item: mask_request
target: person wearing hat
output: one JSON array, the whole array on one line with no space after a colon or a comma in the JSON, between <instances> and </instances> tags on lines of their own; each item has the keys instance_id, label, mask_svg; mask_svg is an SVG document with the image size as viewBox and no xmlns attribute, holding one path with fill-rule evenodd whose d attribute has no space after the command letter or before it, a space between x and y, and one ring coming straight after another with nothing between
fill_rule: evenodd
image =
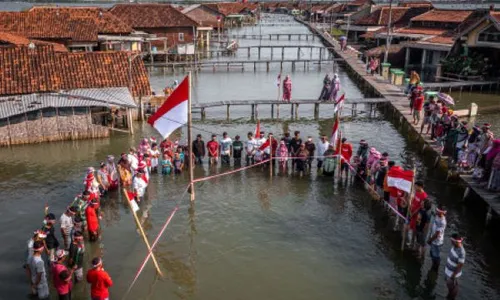
<instances>
[{"instance_id":1,"label":"person wearing hat","mask_svg":"<svg viewBox=\"0 0 500 300\"><path fill-rule=\"evenodd\" d=\"M133 147L131 147L127 156L127 159L130 165L130 167L132 174L137 170L139 162L136 149Z\"/></svg>"},{"instance_id":2,"label":"person wearing hat","mask_svg":"<svg viewBox=\"0 0 500 300\"><path fill-rule=\"evenodd\" d=\"M97 257L92 260L92 269L89 270L86 277L87 281L91 286L91 300L109 300L109 289L113 284L112 280L108 273L104 270L103 265L102 258Z\"/></svg>"},{"instance_id":3,"label":"person wearing hat","mask_svg":"<svg viewBox=\"0 0 500 300\"><path fill-rule=\"evenodd\" d=\"M33 245L33 254L28 263L29 268L27 269L31 280L31 286L32 294L38 297L38 299L49 299L49 289L46 276L45 263L41 256L44 249L44 243L41 241L36 241Z\"/></svg>"},{"instance_id":4,"label":"person wearing hat","mask_svg":"<svg viewBox=\"0 0 500 300\"><path fill-rule=\"evenodd\" d=\"M206 144L208 153L209 160L209 164L212 165L217 165L218 161L219 153L219 144L217 141L217 135L213 134L212 135L212 139Z\"/></svg>"},{"instance_id":5,"label":"person wearing hat","mask_svg":"<svg viewBox=\"0 0 500 300\"><path fill-rule=\"evenodd\" d=\"M202 134L198 134L195 141L192 142L192 145L193 153L195 157L195 164L197 164L202 165L203 163L202 159L205 157L206 153L205 148L205 144L202 138Z\"/></svg>"},{"instance_id":6,"label":"person wearing hat","mask_svg":"<svg viewBox=\"0 0 500 300\"><path fill-rule=\"evenodd\" d=\"M75 276L75 281L78 282L83 280L83 263L84 259L85 247L83 235L81 231L75 231L73 236L73 240L69 248L68 255L68 267L75 270L74 272Z\"/></svg>"},{"instance_id":7,"label":"person wearing hat","mask_svg":"<svg viewBox=\"0 0 500 300\"><path fill-rule=\"evenodd\" d=\"M71 299L71 293L72 285L71 278L73 271L77 268L73 268L69 271L64 263L66 259L68 253L64 250L60 249L56 251L56 259L53 263L51 267L52 281L57 292L59 296L59 300ZM61 272L65 272L68 274L61 276Z\"/></svg>"},{"instance_id":8,"label":"person wearing hat","mask_svg":"<svg viewBox=\"0 0 500 300\"><path fill-rule=\"evenodd\" d=\"M442 246L444 242L444 233L446 228L447 222L445 217L446 211L443 205L440 204L436 209L436 215L432 224L430 238L427 243L430 245L430 254L432 261L432 269L437 271L439 267L440 263L440 251Z\"/></svg>"},{"instance_id":9,"label":"person wearing hat","mask_svg":"<svg viewBox=\"0 0 500 300\"><path fill-rule=\"evenodd\" d=\"M446 281L448 292L447 298L452 300L456 299L458 292L458 278L462 276L462 271L465 260L466 253L462 243L464 239L457 233L453 233L450 240L452 246L449 253L445 269Z\"/></svg>"},{"instance_id":10,"label":"person wearing hat","mask_svg":"<svg viewBox=\"0 0 500 300\"><path fill-rule=\"evenodd\" d=\"M99 236L99 222L97 210L98 208L98 203L95 199L90 201L85 211L87 223L87 228L89 235L89 240L92 242L97 240Z\"/></svg>"},{"instance_id":11,"label":"person wearing hat","mask_svg":"<svg viewBox=\"0 0 500 300\"><path fill-rule=\"evenodd\" d=\"M108 176L109 186L109 190L116 190L118 187L119 180L119 176L116 164L114 160L114 156L112 155L108 155L107 157L106 164L106 168Z\"/></svg>"},{"instance_id":12,"label":"person wearing hat","mask_svg":"<svg viewBox=\"0 0 500 300\"><path fill-rule=\"evenodd\" d=\"M222 137L220 141L220 148L221 164L225 164L229 165L230 163L230 158L232 154L232 139L228 136L227 132L223 132Z\"/></svg>"},{"instance_id":13,"label":"person wearing hat","mask_svg":"<svg viewBox=\"0 0 500 300\"><path fill-rule=\"evenodd\" d=\"M241 143L240 136L238 135L236 135L232 145L233 154L234 164L238 166L242 165L241 164L242 153L244 146L242 141Z\"/></svg>"},{"instance_id":14,"label":"person wearing hat","mask_svg":"<svg viewBox=\"0 0 500 300\"><path fill-rule=\"evenodd\" d=\"M48 213L45 218L44 223L44 227L43 225L42 230L46 236L45 241L44 239L45 244L45 248L49 256L49 260L52 261L54 260L55 251L59 246L59 242L56 236L55 235L55 228L56 218L54 214L52 213Z\"/></svg>"},{"instance_id":15,"label":"person wearing hat","mask_svg":"<svg viewBox=\"0 0 500 300\"><path fill-rule=\"evenodd\" d=\"M136 196L138 201L139 201L143 198L148 184L143 169L138 169L136 176L134 176L133 183L133 189L137 196Z\"/></svg>"},{"instance_id":16,"label":"person wearing hat","mask_svg":"<svg viewBox=\"0 0 500 300\"><path fill-rule=\"evenodd\" d=\"M63 240L64 245L64 249L68 249L71 242L72 231L74 226L73 218L75 217L77 211L77 207L71 206L67 208L67 210L61 215L60 219L61 233Z\"/></svg>"}]
</instances>

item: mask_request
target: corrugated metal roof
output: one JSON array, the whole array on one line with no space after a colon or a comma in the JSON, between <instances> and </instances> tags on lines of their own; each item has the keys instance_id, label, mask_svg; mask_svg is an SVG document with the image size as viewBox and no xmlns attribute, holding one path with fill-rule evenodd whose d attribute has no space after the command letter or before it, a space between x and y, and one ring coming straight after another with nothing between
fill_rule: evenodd
<instances>
[{"instance_id":1,"label":"corrugated metal roof","mask_svg":"<svg viewBox=\"0 0 500 300\"><path fill-rule=\"evenodd\" d=\"M46 108L77 107L107 107L114 106L134 108L137 107L127 87L122 88L105 88L79 89L64 91L57 93L49 93L31 94L11 96L0 97L0 119L22 114L33 111L40 110Z\"/></svg>"}]
</instances>

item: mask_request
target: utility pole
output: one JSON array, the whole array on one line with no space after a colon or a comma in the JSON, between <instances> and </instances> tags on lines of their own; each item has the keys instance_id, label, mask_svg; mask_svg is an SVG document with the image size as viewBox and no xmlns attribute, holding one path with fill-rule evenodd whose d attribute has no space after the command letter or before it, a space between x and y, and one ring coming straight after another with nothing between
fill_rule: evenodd
<instances>
[{"instance_id":1,"label":"utility pole","mask_svg":"<svg viewBox=\"0 0 500 300\"><path fill-rule=\"evenodd\" d=\"M384 55L384 63L387 63L390 45L391 45L392 35L391 36L392 18L392 6L393 0L390 0L389 7L389 16L387 28L386 47Z\"/></svg>"}]
</instances>

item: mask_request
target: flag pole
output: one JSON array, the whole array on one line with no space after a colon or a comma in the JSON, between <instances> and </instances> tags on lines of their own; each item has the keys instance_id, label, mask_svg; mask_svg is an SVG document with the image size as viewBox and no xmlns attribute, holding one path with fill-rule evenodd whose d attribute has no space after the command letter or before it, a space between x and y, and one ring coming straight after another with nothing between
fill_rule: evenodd
<instances>
[{"instance_id":1,"label":"flag pole","mask_svg":"<svg viewBox=\"0 0 500 300\"><path fill-rule=\"evenodd\" d=\"M270 177L272 180L273 172L273 152L272 154L273 136L271 135L269 136L270 144L270 156L269 161L270 173Z\"/></svg>"},{"instance_id":2,"label":"flag pole","mask_svg":"<svg viewBox=\"0 0 500 300\"><path fill-rule=\"evenodd\" d=\"M126 198L128 206L132 212L134 219L142 237L147 247L147 248L151 254L152 259L156 269L158 273L161 277L163 277L163 273L161 271L155 256L152 250L143 228L140 222L136 212L132 206L131 201L125 188L123 188L123 192Z\"/></svg>"},{"instance_id":3,"label":"flag pole","mask_svg":"<svg viewBox=\"0 0 500 300\"><path fill-rule=\"evenodd\" d=\"M189 89L188 98L188 133L189 161L189 166L190 188L190 192L191 190L190 197L191 201L195 200L194 179L194 164L192 158L193 149L192 146L192 119L191 106L192 90L191 85L192 87L192 75L191 71L189 71L188 76Z\"/></svg>"}]
</instances>

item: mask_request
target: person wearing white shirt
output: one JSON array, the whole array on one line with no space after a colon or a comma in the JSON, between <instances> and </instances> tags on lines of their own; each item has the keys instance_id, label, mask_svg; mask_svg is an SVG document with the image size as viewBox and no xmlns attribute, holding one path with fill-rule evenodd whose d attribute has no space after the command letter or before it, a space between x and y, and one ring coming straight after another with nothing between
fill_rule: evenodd
<instances>
[{"instance_id":1,"label":"person wearing white shirt","mask_svg":"<svg viewBox=\"0 0 500 300\"><path fill-rule=\"evenodd\" d=\"M64 250L68 250L72 240L72 233L74 226L73 218L76 213L76 208L72 206L67 209L65 213L62 214L60 218L61 234L63 238L64 244Z\"/></svg>"},{"instance_id":2,"label":"person wearing white shirt","mask_svg":"<svg viewBox=\"0 0 500 300\"><path fill-rule=\"evenodd\" d=\"M317 162L317 166L318 170L321 169L323 164L324 158L322 157L324 154L328 149L330 143L327 141L327 137L324 135L322 136L321 136L320 140L317 145L316 150L317 148L317 157L318 155Z\"/></svg>"},{"instance_id":3,"label":"person wearing white shirt","mask_svg":"<svg viewBox=\"0 0 500 300\"><path fill-rule=\"evenodd\" d=\"M145 191L147 187L147 182L143 179L144 171L143 169L139 169L137 172L136 176L134 176L133 183L133 188L137 196L138 200L140 200L144 197Z\"/></svg>"},{"instance_id":4,"label":"person wearing white shirt","mask_svg":"<svg viewBox=\"0 0 500 300\"><path fill-rule=\"evenodd\" d=\"M439 205L436 209L436 215L432 224L431 231L431 235L429 240L427 241L430 246L430 254L432 261L432 268L436 271L439 267L441 259L440 258L440 251L442 246L444 242L444 232L446 228L447 222L445 217L446 211L442 205Z\"/></svg>"},{"instance_id":5,"label":"person wearing white shirt","mask_svg":"<svg viewBox=\"0 0 500 300\"><path fill-rule=\"evenodd\" d=\"M255 139L253 137L253 133L251 132L249 132L247 136L249 138L248 139L246 143L246 164L249 165L254 163L254 157L256 150L257 143Z\"/></svg>"},{"instance_id":6,"label":"person wearing white shirt","mask_svg":"<svg viewBox=\"0 0 500 300\"><path fill-rule=\"evenodd\" d=\"M262 132L261 130L260 135L258 139L256 139L256 145L257 149L261 147L267 140L265 137L263 130Z\"/></svg>"},{"instance_id":7,"label":"person wearing white shirt","mask_svg":"<svg viewBox=\"0 0 500 300\"><path fill-rule=\"evenodd\" d=\"M230 160L232 147L232 139L228 136L227 132L223 132L223 137L221 141L220 142L220 147L221 163L224 164L230 164Z\"/></svg>"},{"instance_id":8,"label":"person wearing white shirt","mask_svg":"<svg viewBox=\"0 0 500 300\"><path fill-rule=\"evenodd\" d=\"M131 149L130 147L129 153L127 156L128 161L129 161L132 172L134 174L138 167L139 161L138 162L138 158L136 155L136 150L133 146Z\"/></svg>"}]
</instances>

